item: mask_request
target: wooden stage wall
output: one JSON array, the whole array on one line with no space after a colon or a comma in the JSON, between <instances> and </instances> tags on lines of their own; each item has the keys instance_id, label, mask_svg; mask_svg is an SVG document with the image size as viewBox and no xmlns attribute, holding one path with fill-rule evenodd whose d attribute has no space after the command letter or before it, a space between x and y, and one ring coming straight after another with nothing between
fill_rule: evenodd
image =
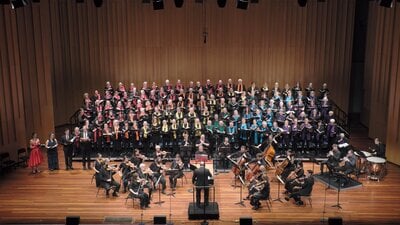
<instances>
[{"instance_id":1,"label":"wooden stage wall","mask_svg":"<svg viewBox=\"0 0 400 225\"><path fill-rule=\"evenodd\" d=\"M368 26L364 90L365 88L363 121L369 128L369 137L378 137L387 144L387 158L392 162L400 165L400 83L400 3L394 2L394 8L387 8L381 7L375 2L370 2L369 9L369 19Z\"/></svg>"},{"instance_id":2,"label":"wooden stage wall","mask_svg":"<svg viewBox=\"0 0 400 225\"><path fill-rule=\"evenodd\" d=\"M174 83L178 77L187 83L190 79L204 81L209 77L214 83L219 79L237 78L241 77L247 82L256 81L258 85L268 81L270 87L276 81L293 84L299 80L303 85L312 81L317 88L325 81L332 91L332 98L346 111L348 107L348 100L355 0L342 0L321 2L310 0L305 8L299 7L296 0L264 1L250 5L248 10L236 9L234 0L229 0L225 8L218 8L216 1L205 1L201 4L186 0L182 9L177 9L170 0L165 1L165 10L154 11L151 4L143 4L139 1L123 0L104 1L102 8L96 8L90 0L80 4L69 0L42 0L14 11L7 5L0 5L1 65L1 101L6 107L0 109L1 129L0 147L24 144L32 131L37 131L43 140L55 125L65 124L74 111L82 104L82 93L104 88L105 81L109 80L115 85L119 80L125 83L134 82L140 85L144 80L161 82L168 78ZM203 43L204 26L208 34L207 43Z\"/></svg>"}]
</instances>

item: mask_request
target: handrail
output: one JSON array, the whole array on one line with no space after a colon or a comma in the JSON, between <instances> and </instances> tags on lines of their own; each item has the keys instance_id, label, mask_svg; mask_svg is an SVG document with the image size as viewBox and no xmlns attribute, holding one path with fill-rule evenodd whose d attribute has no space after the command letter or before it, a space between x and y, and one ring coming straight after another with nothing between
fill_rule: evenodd
<instances>
[{"instance_id":1,"label":"handrail","mask_svg":"<svg viewBox=\"0 0 400 225\"><path fill-rule=\"evenodd\" d=\"M72 125L78 125L79 121L78 117L80 110L79 108L78 110L77 110L73 113L69 119L69 124Z\"/></svg>"},{"instance_id":2,"label":"handrail","mask_svg":"<svg viewBox=\"0 0 400 225\"><path fill-rule=\"evenodd\" d=\"M348 114L342 109L331 99L330 100L331 109L334 113L336 122L339 126L339 127L342 131L342 132L346 134L346 136L349 136L348 129L349 131L349 127Z\"/></svg>"}]
</instances>

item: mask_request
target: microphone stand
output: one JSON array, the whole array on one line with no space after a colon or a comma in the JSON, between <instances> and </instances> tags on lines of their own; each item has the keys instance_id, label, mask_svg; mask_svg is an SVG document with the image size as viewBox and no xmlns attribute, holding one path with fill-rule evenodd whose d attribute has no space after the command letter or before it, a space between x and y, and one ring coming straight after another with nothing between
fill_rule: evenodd
<instances>
[{"instance_id":1,"label":"microphone stand","mask_svg":"<svg viewBox=\"0 0 400 225\"><path fill-rule=\"evenodd\" d=\"M204 164L203 176L204 180L203 178L203 185L204 197L203 214L203 222L202 220L201 225L208 225L208 223L206 219L206 205L205 192L207 187L206 186L206 179L208 179L208 176L207 178L205 173L206 171L205 166ZM197 189L196 191L201 191ZM207 197L209 197L208 195Z\"/></svg>"},{"instance_id":2,"label":"microphone stand","mask_svg":"<svg viewBox=\"0 0 400 225\"><path fill-rule=\"evenodd\" d=\"M339 209L342 209L340 202L340 197L341 183L341 179L342 177L341 176L343 175L339 174L339 185L337 195L337 204L331 206L331 207L335 207Z\"/></svg>"}]
</instances>

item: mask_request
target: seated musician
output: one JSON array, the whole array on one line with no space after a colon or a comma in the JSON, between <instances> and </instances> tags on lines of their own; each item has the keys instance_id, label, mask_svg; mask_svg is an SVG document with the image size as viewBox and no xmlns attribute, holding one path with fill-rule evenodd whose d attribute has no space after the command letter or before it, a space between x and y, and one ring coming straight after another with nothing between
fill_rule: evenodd
<instances>
[{"instance_id":1,"label":"seated musician","mask_svg":"<svg viewBox=\"0 0 400 225\"><path fill-rule=\"evenodd\" d=\"M153 157L156 158L162 158L160 159L164 162L162 163L166 163L163 161L167 158L165 157L170 153L166 151L162 151L160 145L156 145L155 147L155 151Z\"/></svg>"},{"instance_id":2,"label":"seated musician","mask_svg":"<svg viewBox=\"0 0 400 225\"><path fill-rule=\"evenodd\" d=\"M128 187L129 182L131 179L132 175L136 170L136 166L132 163L131 163L129 158L126 156L124 156L124 161L120 164L118 168L120 172L121 176L121 181L123 188L123 193L126 193L126 191Z\"/></svg>"},{"instance_id":3,"label":"seated musician","mask_svg":"<svg viewBox=\"0 0 400 225\"><path fill-rule=\"evenodd\" d=\"M165 190L166 188L166 181L163 173L165 168L165 167L162 163L162 162L161 158L155 158L153 163L149 167L153 174L153 180L154 188L155 190L160 183L162 187L162 194L166 194Z\"/></svg>"},{"instance_id":4,"label":"seated musician","mask_svg":"<svg viewBox=\"0 0 400 225\"><path fill-rule=\"evenodd\" d=\"M336 167L336 170L339 171L343 172L344 176L345 174L346 176L354 171L356 167L356 158L352 149L347 152L347 155L343 158L341 164L340 162L339 167ZM344 184L349 180L345 179L343 184ZM344 162L344 166L343 164Z\"/></svg>"},{"instance_id":5,"label":"seated musician","mask_svg":"<svg viewBox=\"0 0 400 225\"><path fill-rule=\"evenodd\" d=\"M267 170L265 166L264 165L260 165L259 168L259 172L257 174L253 174L253 175L249 181L248 190L248 196L245 198L249 200L252 195L256 193L257 190L253 187L257 184L263 180L264 179L262 179L264 175L267 175Z\"/></svg>"},{"instance_id":6,"label":"seated musician","mask_svg":"<svg viewBox=\"0 0 400 225\"><path fill-rule=\"evenodd\" d=\"M176 154L175 158L171 164L170 170L172 172L169 177L170 185L171 189L175 189L176 188L177 180L178 178L182 178L184 176L183 169L184 165L182 160L179 154Z\"/></svg>"},{"instance_id":7,"label":"seated musician","mask_svg":"<svg viewBox=\"0 0 400 225\"><path fill-rule=\"evenodd\" d=\"M225 169L229 168L228 167L229 162L226 157L229 153L230 154L231 149L231 145L229 141L229 137L225 137L223 143L221 143L218 149L217 156L218 160L219 168Z\"/></svg>"},{"instance_id":8,"label":"seated musician","mask_svg":"<svg viewBox=\"0 0 400 225\"><path fill-rule=\"evenodd\" d=\"M306 176L305 177L303 181L300 181L299 186L297 186L293 188L293 192L286 197L285 198L288 202L292 197L295 201L296 205L302 205L305 203L301 200L301 196L309 196L311 195L314 183L313 172L312 170L307 170Z\"/></svg>"},{"instance_id":9,"label":"seated musician","mask_svg":"<svg viewBox=\"0 0 400 225\"><path fill-rule=\"evenodd\" d=\"M109 192L112 188L113 190L113 194L111 194L115 197L119 197L118 193L120 188L120 184L114 180L113 176L115 173L116 168L109 166L109 159L105 159L102 163L102 167L100 168L98 177L100 186L106 190L106 195L108 198L109 194Z\"/></svg>"},{"instance_id":10,"label":"seated musician","mask_svg":"<svg viewBox=\"0 0 400 225\"><path fill-rule=\"evenodd\" d=\"M147 190L149 196L150 201L151 200L153 188L153 185L151 184L153 176L153 172L143 163L141 163L138 168L137 173L139 179L144 180L144 183L142 184L144 189L148 189Z\"/></svg>"},{"instance_id":11,"label":"seated musician","mask_svg":"<svg viewBox=\"0 0 400 225\"><path fill-rule=\"evenodd\" d=\"M144 181L140 179L136 173L132 175L131 183L129 186L129 193L128 198L139 198L140 200L140 205L141 209L149 208L150 199L148 194L143 191L143 187L142 182Z\"/></svg>"},{"instance_id":12,"label":"seated musician","mask_svg":"<svg viewBox=\"0 0 400 225\"><path fill-rule=\"evenodd\" d=\"M295 164L294 152L293 151L289 149L287 152L287 156L284 161L277 165L277 176L278 174L280 178L284 183L286 180L286 179L292 171L294 171L296 167Z\"/></svg>"},{"instance_id":13,"label":"seated musician","mask_svg":"<svg viewBox=\"0 0 400 225\"><path fill-rule=\"evenodd\" d=\"M325 173L324 172L324 168L325 164L327 166L330 173L332 173L332 169L336 168L339 165L340 159L341 154L337 146L337 144L333 144L332 146L332 150L329 151L327 155L328 159L324 161L321 162L320 165L321 174Z\"/></svg>"},{"instance_id":14,"label":"seated musician","mask_svg":"<svg viewBox=\"0 0 400 225\"><path fill-rule=\"evenodd\" d=\"M249 154L247 149L246 146L242 145L239 151L238 151L227 156L227 159L231 161L234 164L233 169L235 176L240 176L240 177L243 181L245 178L245 172L246 168L245 164L250 161L251 161L251 155Z\"/></svg>"},{"instance_id":15,"label":"seated musician","mask_svg":"<svg viewBox=\"0 0 400 225\"><path fill-rule=\"evenodd\" d=\"M340 133L336 142L338 146L338 148L342 155L343 157L346 154L348 149L349 143L348 139L346 138L344 133Z\"/></svg>"},{"instance_id":16,"label":"seated musician","mask_svg":"<svg viewBox=\"0 0 400 225\"><path fill-rule=\"evenodd\" d=\"M268 198L270 194L270 186L268 177L265 173L262 177L262 178L263 179L253 186L256 191L255 192L255 193L250 196L250 204L254 207L251 209L255 210L259 209L261 205L260 200L268 199Z\"/></svg>"},{"instance_id":17,"label":"seated musician","mask_svg":"<svg viewBox=\"0 0 400 225\"><path fill-rule=\"evenodd\" d=\"M300 181L302 181L304 177L304 172L303 163L301 162L297 162L296 165L296 169L290 173L288 177L286 178L285 185L286 193L292 193L295 187L299 186L300 185Z\"/></svg>"},{"instance_id":18,"label":"seated musician","mask_svg":"<svg viewBox=\"0 0 400 225\"><path fill-rule=\"evenodd\" d=\"M371 148L373 155L378 156L376 157L386 158L385 155L386 149L385 145L381 142L380 142L379 138L375 138L374 141L374 146L372 147Z\"/></svg>"}]
</instances>

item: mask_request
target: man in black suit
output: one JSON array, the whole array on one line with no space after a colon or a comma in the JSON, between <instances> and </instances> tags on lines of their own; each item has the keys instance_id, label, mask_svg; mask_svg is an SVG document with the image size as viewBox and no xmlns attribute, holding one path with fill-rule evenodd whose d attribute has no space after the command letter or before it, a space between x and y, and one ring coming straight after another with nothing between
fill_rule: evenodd
<instances>
[{"instance_id":1,"label":"man in black suit","mask_svg":"<svg viewBox=\"0 0 400 225\"><path fill-rule=\"evenodd\" d=\"M64 153L65 163L66 170L70 170L69 169L73 170L72 163L73 145L73 140L74 142L73 135L70 134L70 131L67 127L64 132L64 134L61 138L61 143L63 146Z\"/></svg>"},{"instance_id":2,"label":"man in black suit","mask_svg":"<svg viewBox=\"0 0 400 225\"><path fill-rule=\"evenodd\" d=\"M82 160L83 170L86 170L88 167L89 171L91 169L90 162L91 143L92 138L92 134L88 131L88 127L87 126L83 126L80 139L81 143L82 156ZM87 163L87 168L86 166Z\"/></svg>"},{"instance_id":3,"label":"man in black suit","mask_svg":"<svg viewBox=\"0 0 400 225\"><path fill-rule=\"evenodd\" d=\"M196 169L194 172L192 179L192 183L195 185L196 189L196 204L199 208L200 206L201 194L201 190L204 190L204 202L205 206L207 206L209 202L209 188L210 186L209 181L209 177L213 177L212 176L210 172L206 167L205 169L205 164L206 163L202 162L200 164L200 168Z\"/></svg>"}]
</instances>

